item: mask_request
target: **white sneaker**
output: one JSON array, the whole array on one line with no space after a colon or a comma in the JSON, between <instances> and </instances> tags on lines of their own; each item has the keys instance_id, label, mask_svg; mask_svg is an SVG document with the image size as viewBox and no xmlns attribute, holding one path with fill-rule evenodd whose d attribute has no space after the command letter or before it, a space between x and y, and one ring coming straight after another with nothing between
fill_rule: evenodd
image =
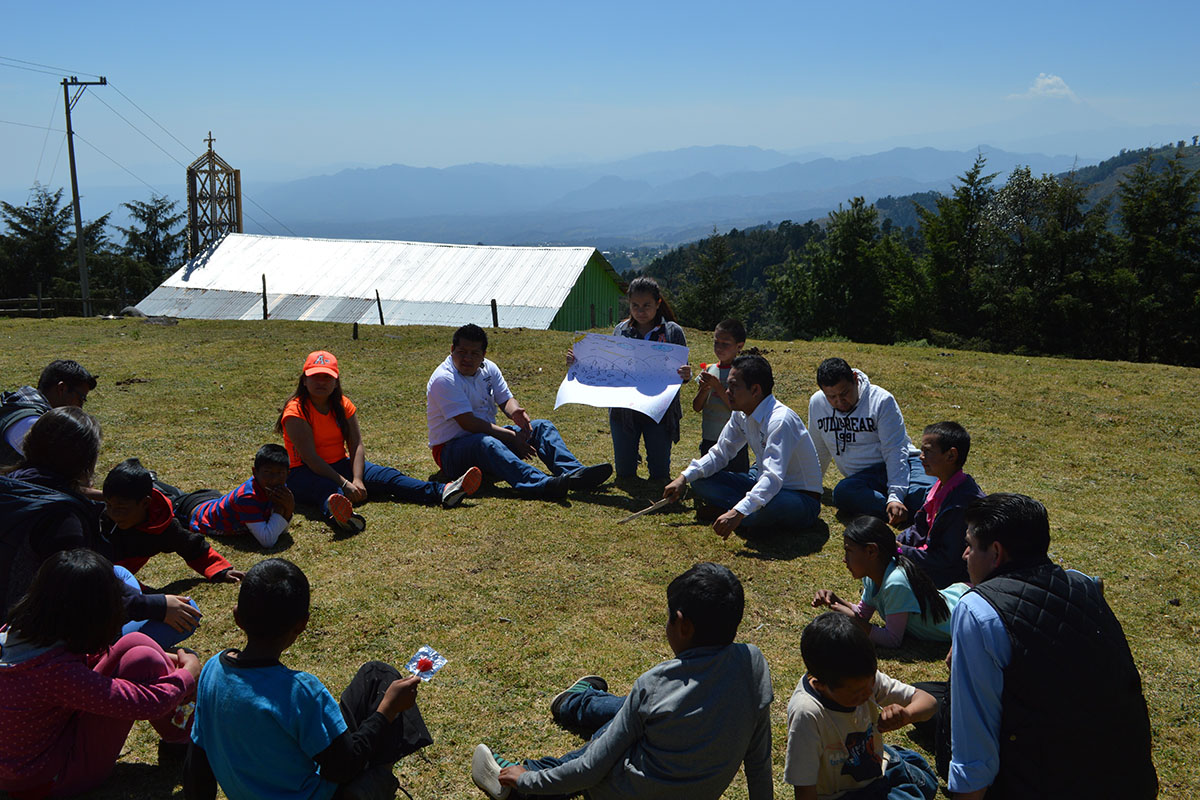
<instances>
[{"instance_id":1,"label":"white sneaker","mask_svg":"<svg viewBox=\"0 0 1200 800\"><path fill-rule=\"evenodd\" d=\"M445 485L442 494L442 506L447 509L455 507L460 504L465 497L474 494L481 485L482 474L479 468L473 466L457 479Z\"/></svg>"},{"instance_id":2,"label":"white sneaker","mask_svg":"<svg viewBox=\"0 0 1200 800\"><path fill-rule=\"evenodd\" d=\"M509 795L511 791L510 787L501 786L499 782L499 776L501 769L496 757L487 745L481 743L475 749L472 760L471 777L477 787L493 800L505 800Z\"/></svg>"}]
</instances>

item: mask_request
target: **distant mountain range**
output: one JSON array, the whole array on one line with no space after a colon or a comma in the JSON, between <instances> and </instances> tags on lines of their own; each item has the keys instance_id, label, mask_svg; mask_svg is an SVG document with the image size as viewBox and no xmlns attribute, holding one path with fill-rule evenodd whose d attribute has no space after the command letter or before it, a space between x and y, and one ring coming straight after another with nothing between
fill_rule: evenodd
<instances>
[{"instance_id":1,"label":"distant mountain range","mask_svg":"<svg viewBox=\"0 0 1200 800\"><path fill-rule=\"evenodd\" d=\"M295 235L340 238L376 238L488 244L585 244L612 247L649 244L671 245L705 236L715 227L721 230L789 219L800 221L822 216L856 195L872 201L880 197L947 190L981 152L988 158L988 170L1006 175L1017 165L1028 165L1034 174L1062 172L1085 165L1073 157L1009 152L983 145L967 152L908 147L841 159L823 157L801 160L781 152L754 147L695 147L643 155L614 162L566 167L532 167L473 163L441 169L393 165L369 169L355 169L278 184L255 186L250 175L243 175L245 192ZM286 233L248 205L247 211L264 226L247 221L247 232Z\"/></svg>"}]
</instances>

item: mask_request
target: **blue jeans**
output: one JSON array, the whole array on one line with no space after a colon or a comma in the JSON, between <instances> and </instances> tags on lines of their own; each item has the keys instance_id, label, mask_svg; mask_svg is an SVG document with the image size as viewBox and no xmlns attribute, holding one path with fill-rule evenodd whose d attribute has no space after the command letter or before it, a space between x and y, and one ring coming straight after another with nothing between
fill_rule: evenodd
<instances>
[{"instance_id":1,"label":"blue jeans","mask_svg":"<svg viewBox=\"0 0 1200 800\"><path fill-rule=\"evenodd\" d=\"M475 465L491 476L504 480L522 495L536 496L550 476L523 460L502 441L488 434L475 433L450 440L442 445L441 466L444 474L458 476ZM583 464L568 449L554 424L547 420L532 420L530 443L538 457L554 476L571 473L583 468ZM519 430L514 426L506 426L512 431Z\"/></svg>"},{"instance_id":2,"label":"blue jeans","mask_svg":"<svg viewBox=\"0 0 1200 800\"><path fill-rule=\"evenodd\" d=\"M763 507L745 517L737 530L751 532L792 531L809 527L818 520L820 512L820 501L815 497L796 490L782 489ZM750 490L758 480L758 467L752 467L749 472L741 473L721 471L710 477L696 480L692 485L695 494L703 501L723 510L732 509Z\"/></svg>"},{"instance_id":3,"label":"blue jeans","mask_svg":"<svg viewBox=\"0 0 1200 800\"><path fill-rule=\"evenodd\" d=\"M672 438L667 425L655 422L651 416L638 412L621 415L632 422L632 427L627 427L623 421L615 418L614 410L610 410L610 427L613 444L615 473L617 478L627 478L636 476L639 441L644 440L649 477L654 480L671 479L670 465Z\"/></svg>"},{"instance_id":4,"label":"blue jeans","mask_svg":"<svg viewBox=\"0 0 1200 800\"><path fill-rule=\"evenodd\" d=\"M122 627L121 636L137 631L142 633L152 639L161 647L168 652L178 644L191 636L194 631L182 632L178 631L162 621L146 620L128 621ZM139 595L143 593L140 584L134 575L126 568L119 566L114 566L114 572L117 576L132 592ZM195 600L189 600L190 604L198 610Z\"/></svg>"},{"instance_id":5,"label":"blue jeans","mask_svg":"<svg viewBox=\"0 0 1200 800\"><path fill-rule=\"evenodd\" d=\"M880 463L845 478L836 485L833 491L833 503L840 511L853 514L864 514L886 519L886 510L888 482L886 464ZM910 520L923 505L927 491L935 481L925 474L918 455L909 454L908 458L910 477L907 493L901 499L908 510Z\"/></svg>"},{"instance_id":6,"label":"blue jeans","mask_svg":"<svg viewBox=\"0 0 1200 800\"><path fill-rule=\"evenodd\" d=\"M929 765L920 754L910 750L885 744L884 748L888 755L888 765L883 775L868 785L841 795L846 800L934 800L938 791L938 781Z\"/></svg>"},{"instance_id":7,"label":"blue jeans","mask_svg":"<svg viewBox=\"0 0 1200 800\"><path fill-rule=\"evenodd\" d=\"M626 698L589 688L580 693L568 696L562 703L559 709L559 716L565 726L574 729L596 729L589 741L579 748L560 757L546 757L526 760L521 763L528 770L541 770L550 769L580 757L585 753L590 743L602 735L624 703Z\"/></svg>"},{"instance_id":8,"label":"blue jeans","mask_svg":"<svg viewBox=\"0 0 1200 800\"><path fill-rule=\"evenodd\" d=\"M444 485L416 479L408 476L393 468L380 466L367 461L364 470L364 481L370 500L372 495L390 496L393 500L429 505L440 504ZM303 464L290 469L286 484L299 503L319 508L327 515L326 499L332 494L344 494L339 485L331 480L314 472ZM349 481L353 478L353 467L349 457L329 465Z\"/></svg>"}]
</instances>

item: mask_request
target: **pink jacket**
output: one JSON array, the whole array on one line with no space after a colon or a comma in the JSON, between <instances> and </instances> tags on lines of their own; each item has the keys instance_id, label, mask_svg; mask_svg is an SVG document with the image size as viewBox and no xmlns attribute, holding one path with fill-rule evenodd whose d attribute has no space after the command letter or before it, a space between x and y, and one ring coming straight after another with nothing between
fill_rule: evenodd
<instances>
[{"instance_id":1,"label":"pink jacket","mask_svg":"<svg viewBox=\"0 0 1200 800\"><path fill-rule=\"evenodd\" d=\"M124 719L157 719L170 713L195 686L195 680L186 669L177 669L150 684L103 676L91 669L101 655L83 656L58 647L19 664L0 666L0 786L25 786L51 780L59 773L69 754L70 736L65 735L74 724L77 711Z\"/></svg>"}]
</instances>

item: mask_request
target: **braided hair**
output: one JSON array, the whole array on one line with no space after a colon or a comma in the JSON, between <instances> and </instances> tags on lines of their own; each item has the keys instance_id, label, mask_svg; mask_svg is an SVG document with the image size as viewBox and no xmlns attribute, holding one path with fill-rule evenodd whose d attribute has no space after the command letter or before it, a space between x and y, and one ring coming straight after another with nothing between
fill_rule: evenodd
<instances>
[{"instance_id":1,"label":"braided hair","mask_svg":"<svg viewBox=\"0 0 1200 800\"><path fill-rule=\"evenodd\" d=\"M855 518L847 526L843 536L861 546L872 544L876 545L881 556L891 562L895 562L904 572L921 609L921 615L936 624L945 620L951 615L946 602L924 569L900 552L892 529L881 519L866 515Z\"/></svg>"}]
</instances>

